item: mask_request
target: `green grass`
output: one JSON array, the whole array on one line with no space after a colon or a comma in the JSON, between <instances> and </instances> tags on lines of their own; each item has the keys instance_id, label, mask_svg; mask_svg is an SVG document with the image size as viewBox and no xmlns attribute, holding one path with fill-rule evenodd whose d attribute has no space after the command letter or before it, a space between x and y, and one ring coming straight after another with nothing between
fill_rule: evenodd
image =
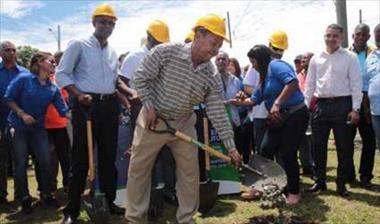
<instances>
[{"instance_id":1,"label":"green grass","mask_svg":"<svg viewBox=\"0 0 380 224\"><path fill-rule=\"evenodd\" d=\"M335 147L330 147L328 157L328 191L318 194L302 193L302 201L298 206L294 207L284 206L284 212L286 217L292 217L293 223L311 223L352 224L373 224L380 223L380 155L377 150L375 161L374 178L372 181L375 187L371 190L366 190L356 186L349 186L350 196L347 198L338 197L335 192L336 165L337 163ZM278 211L274 209L264 210L259 207L260 202L248 202L242 201L238 195L232 196L224 196L219 198L214 208L206 216L196 215L196 222L200 224L213 224L254 223L254 219L262 218L267 220L272 219L278 216ZM28 216L22 215L17 212L19 208L17 202L12 202L5 206L1 207L0 214L0 224L7 223L59 223L63 217L62 212L62 207L57 210L47 210L39 206L36 207L34 213ZM171 223L175 221L175 208L166 204L163 216L157 223ZM34 171L29 171L29 187L33 196L37 198ZM313 182L307 177L302 177L301 182L301 190L310 187ZM360 159L360 152L357 148L354 159L357 173ZM9 194L8 199L13 200L13 181L9 180ZM82 212L80 216L81 223L90 223L86 213ZM58 197L62 204L66 200L61 188L58 192ZM125 223L122 218L112 217L112 224ZM268 220L262 223L271 223ZM356 145L359 149L360 143ZM246 188L242 185L242 189Z\"/></svg>"}]
</instances>

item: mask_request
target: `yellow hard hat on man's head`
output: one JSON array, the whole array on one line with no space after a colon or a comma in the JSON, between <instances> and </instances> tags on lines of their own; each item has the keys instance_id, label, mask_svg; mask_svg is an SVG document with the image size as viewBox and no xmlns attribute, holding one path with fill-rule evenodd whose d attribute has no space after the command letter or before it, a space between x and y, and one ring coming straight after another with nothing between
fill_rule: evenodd
<instances>
[{"instance_id":1,"label":"yellow hard hat on man's head","mask_svg":"<svg viewBox=\"0 0 380 224\"><path fill-rule=\"evenodd\" d=\"M282 50L286 50L288 47L288 39L287 35L284 31L280 30L278 30L272 34L269 38L269 40L270 44L274 47Z\"/></svg>"},{"instance_id":2,"label":"yellow hard hat on man's head","mask_svg":"<svg viewBox=\"0 0 380 224\"><path fill-rule=\"evenodd\" d=\"M191 30L188 34L187 32L187 34L184 41L186 43L192 42L194 38L194 31Z\"/></svg>"},{"instance_id":3,"label":"yellow hard hat on man's head","mask_svg":"<svg viewBox=\"0 0 380 224\"><path fill-rule=\"evenodd\" d=\"M161 43L165 43L170 41L169 29L166 23L160 20L153 20L149 25L147 31L154 39Z\"/></svg>"},{"instance_id":4,"label":"yellow hard hat on man's head","mask_svg":"<svg viewBox=\"0 0 380 224\"><path fill-rule=\"evenodd\" d=\"M219 16L215 14L210 14L203 16L198 19L193 29L195 30L195 28L200 27L202 27L214 34L221 37L227 41L229 41L227 37L226 36L226 29L224 19Z\"/></svg>"},{"instance_id":5,"label":"yellow hard hat on man's head","mask_svg":"<svg viewBox=\"0 0 380 224\"><path fill-rule=\"evenodd\" d=\"M116 21L117 19L117 17L115 11L112 6L113 5L107 4L104 4L97 6L94 11L92 15L92 20L93 20L98 16L108 16L114 18Z\"/></svg>"}]
</instances>

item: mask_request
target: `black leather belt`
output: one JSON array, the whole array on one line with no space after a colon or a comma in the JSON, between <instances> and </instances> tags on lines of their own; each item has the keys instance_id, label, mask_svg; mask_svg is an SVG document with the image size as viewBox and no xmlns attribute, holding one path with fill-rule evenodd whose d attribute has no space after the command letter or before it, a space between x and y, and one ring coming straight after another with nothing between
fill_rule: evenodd
<instances>
[{"instance_id":1,"label":"black leather belt","mask_svg":"<svg viewBox=\"0 0 380 224\"><path fill-rule=\"evenodd\" d=\"M116 95L115 93L107 94L90 93L85 93L90 95L91 95L91 96L93 99L102 101L105 100L113 99Z\"/></svg>"},{"instance_id":2,"label":"black leather belt","mask_svg":"<svg viewBox=\"0 0 380 224\"><path fill-rule=\"evenodd\" d=\"M318 98L318 101L323 102L336 102L344 100L351 100L352 97L350 96L338 96L340 97L336 97L322 98Z\"/></svg>"}]
</instances>

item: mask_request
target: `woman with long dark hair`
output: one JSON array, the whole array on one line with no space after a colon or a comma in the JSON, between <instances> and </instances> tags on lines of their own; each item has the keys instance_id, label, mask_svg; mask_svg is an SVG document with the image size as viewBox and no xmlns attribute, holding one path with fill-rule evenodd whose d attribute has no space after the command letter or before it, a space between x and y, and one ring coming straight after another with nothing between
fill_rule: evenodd
<instances>
[{"instance_id":1,"label":"woman with long dark hair","mask_svg":"<svg viewBox=\"0 0 380 224\"><path fill-rule=\"evenodd\" d=\"M65 116L68 110L63 100L58 87L52 83L49 79L50 74L54 73L55 65L54 57L50 53L42 52L38 52L31 58L30 69L30 73L16 77L9 85L5 94L4 98L8 105L12 111L9 116L10 123L15 130L14 135L14 143L13 154L15 169L15 184L21 200L22 208L23 212L28 213L32 212L31 197L29 194L27 178L28 149L32 150L41 173L40 183L41 199L44 206L57 208L58 204L52 192L52 179L50 162L48 136L44 126L45 117L47 108L50 103L54 105L61 116Z\"/></svg>"},{"instance_id":2,"label":"woman with long dark hair","mask_svg":"<svg viewBox=\"0 0 380 224\"><path fill-rule=\"evenodd\" d=\"M279 153L283 161L288 180L287 193L287 203L293 205L298 203L300 199L299 188L299 167L297 159L297 151L301 140L306 130L309 115L308 110L304 102L304 97L298 86L296 75L292 67L285 62L279 59L272 59L271 52L269 48L264 45L256 45L247 53L252 66L260 73L260 86L251 97L243 100L239 99L230 100L229 103L234 105L253 106L258 105L263 101L269 112L267 123L268 127L262 143L262 156L273 159L275 154Z\"/></svg>"}]
</instances>

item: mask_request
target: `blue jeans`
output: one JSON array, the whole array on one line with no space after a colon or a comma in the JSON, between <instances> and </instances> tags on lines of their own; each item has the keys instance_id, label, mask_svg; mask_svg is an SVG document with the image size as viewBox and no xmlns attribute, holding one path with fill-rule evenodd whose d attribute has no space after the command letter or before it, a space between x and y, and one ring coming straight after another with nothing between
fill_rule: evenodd
<instances>
[{"instance_id":1,"label":"blue jeans","mask_svg":"<svg viewBox=\"0 0 380 224\"><path fill-rule=\"evenodd\" d=\"M373 130L374 130L377 143L378 148L380 151L380 115L372 115L372 122Z\"/></svg>"},{"instance_id":2,"label":"blue jeans","mask_svg":"<svg viewBox=\"0 0 380 224\"><path fill-rule=\"evenodd\" d=\"M254 136L255 150L257 154L261 154L262 152L261 148L262 142L263 139L266 131L266 118L262 119L263 118L255 118L253 122L253 130Z\"/></svg>"},{"instance_id":3,"label":"blue jeans","mask_svg":"<svg viewBox=\"0 0 380 224\"><path fill-rule=\"evenodd\" d=\"M40 188L42 194L47 195L51 195L52 180L50 163L49 152L49 144L47 134L45 129L41 128L29 128L27 129L16 129L14 136L14 143L13 156L15 168L15 180L20 199L24 199L29 196L27 177L28 154L28 149L31 149L34 153L36 162L41 169L41 184Z\"/></svg>"}]
</instances>

